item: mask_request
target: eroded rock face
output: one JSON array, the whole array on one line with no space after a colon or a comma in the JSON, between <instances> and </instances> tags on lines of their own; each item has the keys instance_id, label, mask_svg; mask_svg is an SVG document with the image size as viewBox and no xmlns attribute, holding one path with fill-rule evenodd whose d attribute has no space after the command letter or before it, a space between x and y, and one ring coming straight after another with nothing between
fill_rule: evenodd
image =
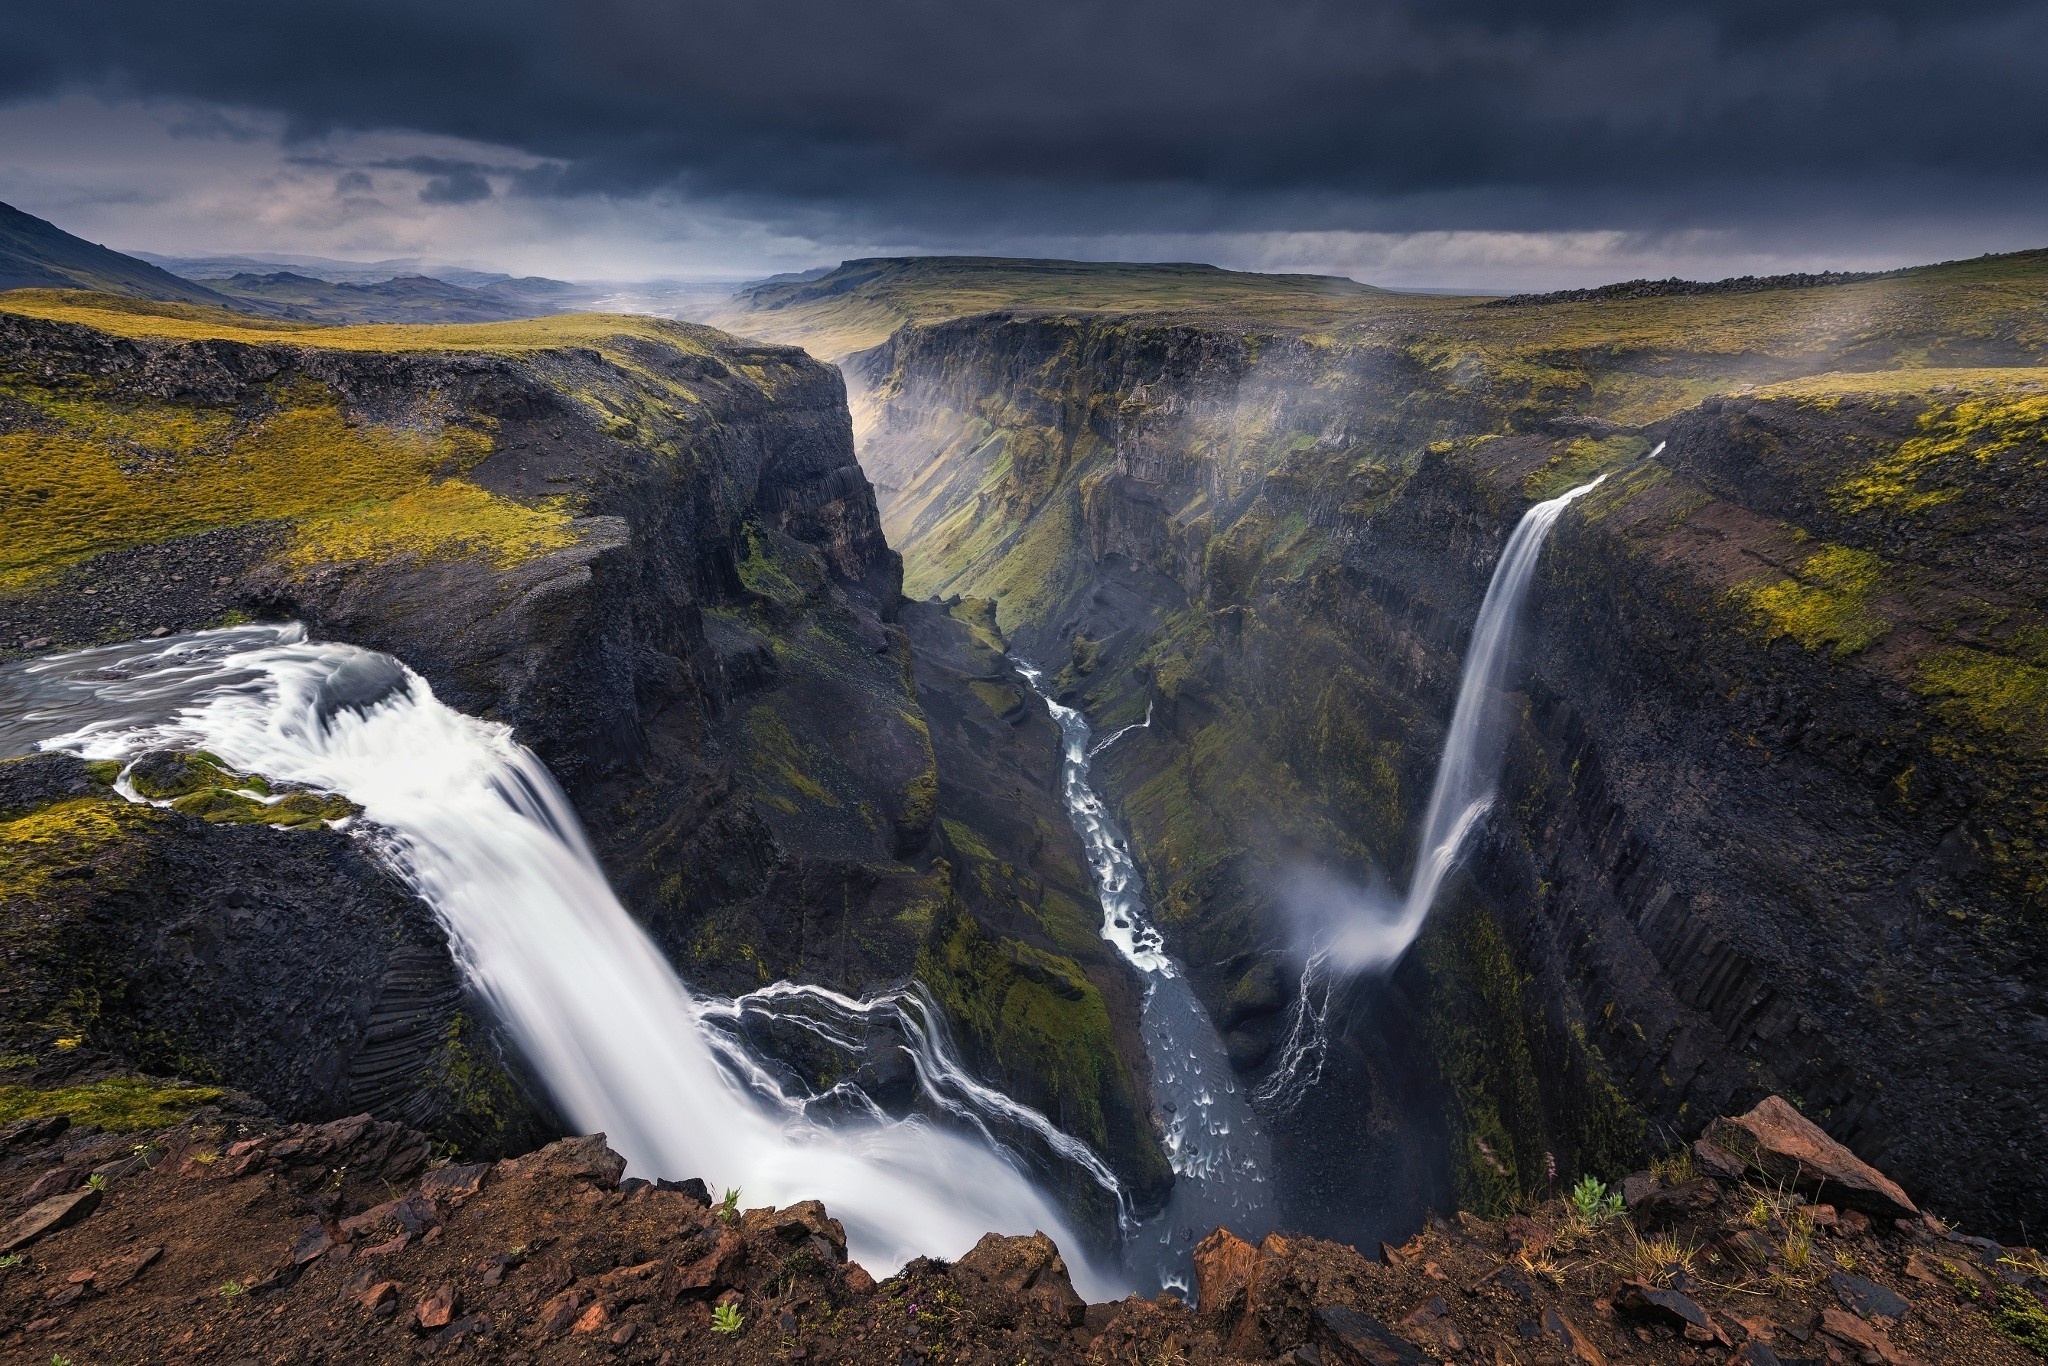
<instances>
[{"instance_id":1,"label":"eroded rock face","mask_svg":"<svg viewBox=\"0 0 2048 1366\"><path fill-rule=\"evenodd\" d=\"M16 1062L13 1084L46 1089L90 1083L115 1065L229 1085L282 1115L327 1116L372 1109L482 1154L518 1150L545 1136L558 1122L476 1003L467 997L441 928L427 908L351 838L325 828L278 830L262 824L222 823L131 804L110 790L106 773L63 754L0 761L0 829L9 849L0 902L5 909L5 1007L0 1038Z\"/></svg>"},{"instance_id":2,"label":"eroded rock face","mask_svg":"<svg viewBox=\"0 0 2048 1366\"><path fill-rule=\"evenodd\" d=\"M96 556L0 596L0 643L55 649L111 633L199 627L229 611L302 619L316 636L347 639L405 660L453 707L509 723L568 789L620 896L695 987L734 994L786 977L856 993L928 975L977 1070L1048 1113L1065 1114L1144 1199L1156 1198L1168 1174L1145 1111L1132 984L1085 927L1086 865L1058 803L1051 727L1008 714L999 648L960 652L969 628L940 614L918 636L948 662L927 682L898 614L898 568L854 452L842 380L794 348L757 346L688 325L627 325L593 344L398 352L136 339L0 314L0 386L89 389L96 403L148 405L151 421L265 433L298 402L337 431L446 447L449 474L502 510L567 508L574 515L541 550L363 554L318 550L289 519L203 531ZM293 1118L371 1108L495 1154L478 1134L495 1122L531 1140L551 1122L500 1064L501 1045L459 996L445 946L420 907L384 883L358 849L316 830L294 845L261 828L230 834L165 818L147 828L159 846L186 851L147 930L165 941L116 972L148 1018L226 1008L225 1037L183 1056L224 1060L219 1076ZM1056 1023L1034 1033L997 1027L1024 995L1057 988ZM143 1051L87 1031L88 1054L175 1071L177 1050ZM223 881L242 847L279 876ZM0 432L36 420L30 405L0 406ZM276 932L293 917L327 931L279 944ZM424 1055L409 1042L454 1040L464 1056ZM279 983L306 983L309 1003L291 1010ZM450 1102L435 1089L451 1079L477 1092ZM215 990L205 1001L185 992L181 972ZM1027 960L1043 982L1007 970ZM946 712L936 735L926 702Z\"/></svg>"},{"instance_id":3,"label":"eroded rock face","mask_svg":"<svg viewBox=\"0 0 2048 1366\"><path fill-rule=\"evenodd\" d=\"M2048 1004L2038 987L2040 859L2041 715L1992 700L2034 694L2043 552L2025 393L1805 388L1661 407L1668 419L1633 430L1596 415L1598 391L1553 389L1487 358L1494 342L1387 324L1336 339L1248 321L1002 316L914 328L850 363L876 413L866 446L912 590L989 594L1013 637L1104 725L1135 719L1155 701L1155 724L1104 758L1164 927L1247 1075L1260 1077L1289 1028L1293 970L1271 991L1301 866L1332 870L1354 888L1404 883L1472 620L1508 533L1527 505L1610 468L1618 473L1557 528L1530 600L1500 801L1423 937L1390 981L1345 1000L1325 1082L1349 1097L1277 1139L1291 1164L1348 1183L1360 1169L1399 1173L1386 1191L1349 1188L1338 1208L1391 1210L1407 1199L1501 1201L1560 1170L1629 1170L1654 1126L1683 1131L1776 1088L1796 1095L1828 1132L1897 1174L1917 1201L1991 1228L2048 1218L2013 1132L2036 1132ZM2010 331L1949 336L1937 306L1912 298L1877 331L1730 358L1688 351L1684 373L1734 384L1844 366L1889 368L1931 347L1974 364L2034 364L2039 350ZM1409 1154L1383 1135L1419 1131L1443 1097L1387 1060L1418 1056L1452 1091L1450 1143ZM1574 358L1594 386L1642 382L1641 357Z\"/></svg>"}]
</instances>

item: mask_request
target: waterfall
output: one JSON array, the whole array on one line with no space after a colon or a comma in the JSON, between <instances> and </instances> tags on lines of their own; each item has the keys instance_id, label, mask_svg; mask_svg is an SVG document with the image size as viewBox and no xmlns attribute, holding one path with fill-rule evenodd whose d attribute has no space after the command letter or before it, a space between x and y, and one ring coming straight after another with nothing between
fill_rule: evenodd
<instances>
[{"instance_id":1,"label":"waterfall","mask_svg":"<svg viewBox=\"0 0 2048 1366\"><path fill-rule=\"evenodd\" d=\"M986 1232L1050 1232L1065 1250L1078 1290L1093 1301L1117 1297L1125 1289L1088 1264L1080 1241L1030 1181L1003 1135L1035 1138L1119 1197L1122 1190L1093 1154L1036 1113L977 1083L949 1057L935 1015L911 992L868 1003L786 983L734 1002L695 999L611 891L573 810L545 767L502 726L440 704L426 681L394 659L342 643L311 643L297 625L235 628L62 655L0 670L0 754L35 746L124 761L155 749L205 749L236 769L340 793L365 808L355 830L438 914L466 977L506 1024L573 1126L605 1135L636 1172L740 1188L751 1204L821 1198L846 1228L852 1254L879 1275L918 1255L959 1256ZM838 1088L820 1098L797 1093L745 1045L745 1021L776 1009L854 1044L882 1014L902 1038L938 1115L894 1118Z\"/></svg>"},{"instance_id":2,"label":"waterfall","mask_svg":"<svg viewBox=\"0 0 2048 1366\"><path fill-rule=\"evenodd\" d=\"M1408 893L1398 900L1357 889L1324 890L1322 907L1311 915L1313 944L1306 956L1287 1035L1275 1064L1253 1095L1272 1114L1290 1110L1320 1077L1327 1042L1326 1023L1332 991L1342 978L1394 965L1419 935L1442 883L1461 857L1466 841L1490 810L1504 747L1499 702L1512 656L1520 606L1547 537L1566 508L1608 478L1603 475L1529 508L1516 525L1491 578L1474 627L1443 752L1434 779ZM1665 448L1661 442L1645 458L1653 458Z\"/></svg>"},{"instance_id":3,"label":"waterfall","mask_svg":"<svg viewBox=\"0 0 2048 1366\"><path fill-rule=\"evenodd\" d=\"M1470 835L1491 808L1504 745L1498 699L1513 652L1519 610L1547 537L1567 506L1599 486L1609 476L1605 474L1528 509L1515 527L1487 588L1468 649L1453 714L1431 792L1409 890L1393 915L1370 912L1349 917L1334 930L1327 947L1331 965L1352 973L1395 963L1418 935L1444 879L1455 866Z\"/></svg>"}]
</instances>

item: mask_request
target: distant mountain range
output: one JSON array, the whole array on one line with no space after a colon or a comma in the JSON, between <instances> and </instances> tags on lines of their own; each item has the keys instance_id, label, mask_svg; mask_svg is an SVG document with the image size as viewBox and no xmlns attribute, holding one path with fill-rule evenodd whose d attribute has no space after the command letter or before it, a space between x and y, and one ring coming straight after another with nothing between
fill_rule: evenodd
<instances>
[{"instance_id":1,"label":"distant mountain range","mask_svg":"<svg viewBox=\"0 0 2048 1366\"><path fill-rule=\"evenodd\" d=\"M630 311L694 319L727 301L732 286L652 283L589 285L538 277L516 277L461 267L427 264L414 257L367 263L312 257L241 255L191 257L121 253L89 242L25 212L0 203L0 291L29 288L87 290L152 300L196 303L260 316L314 323L465 323L515 320L571 311Z\"/></svg>"},{"instance_id":2,"label":"distant mountain range","mask_svg":"<svg viewBox=\"0 0 2048 1366\"><path fill-rule=\"evenodd\" d=\"M0 290L31 288L84 289L160 301L174 301L234 307L233 302L215 291L149 263L82 239L40 219L0 202Z\"/></svg>"}]
</instances>

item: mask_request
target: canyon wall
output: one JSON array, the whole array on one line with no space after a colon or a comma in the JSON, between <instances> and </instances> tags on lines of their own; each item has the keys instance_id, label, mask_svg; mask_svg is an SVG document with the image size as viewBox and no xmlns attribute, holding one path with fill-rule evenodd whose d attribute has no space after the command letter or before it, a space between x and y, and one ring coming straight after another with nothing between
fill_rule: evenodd
<instances>
[{"instance_id":1,"label":"canyon wall","mask_svg":"<svg viewBox=\"0 0 2048 1366\"><path fill-rule=\"evenodd\" d=\"M920 976L947 1010L959 1043L985 1075L1101 1149L1141 1200L1156 1198L1167 1176L1145 1100L1133 983L1093 933L1082 852L1057 802L1051 722L1026 714L976 623L920 608L899 617L898 569L854 453L841 379L791 347L753 346L689 325L598 319L448 332L332 332L333 344L153 335L150 317L105 328L2 314L6 438L66 452L130 501L152 479L202 511L131 531L115 517L74 554L58 536L0 587L0 639L38 650L257 617L302 619L313 633L397 654L456 708L511 724L569 790L621 895L693 985L733 993L787 977L856 992ZM350 1099L281 1089L221 1046L137 1049L87 1020L80 1047L53 1054L46 1019L17 1021L37 1067L111 1059L243 1086L290 1117L346 1112ZM371 1033L376 994L358 990L326 1048L343 1071ZM98 515L79 478L49 479L44 505L68 516ZM168 811L157 822L213 859L227 833ZM255 828L233 838L286 847L347 845L339 836ZM447 1034L461 1009L452 996L424 1010L418 1027ZM223 917L207 877L165 891ZM205 516L220 466L238 469L234 501ZM895 1096L910 1079L885 1055L874 1088ZM439 972L449 973L445 945L430 922L418 927ZM129 963L130 996L162 997ZM357 856L345 876L374 882L376 870ZM834 1065L796 1050L798 1072ZM324 439L292 446L295 425ZM519 1121L545 1129L544 1104Z\"/></svg>"},{"instance_id":2,"label":"canyon wall","mask_svg":"<svg viewBox=\"0 0 2048 1366\"><path fill-rule=\"evenodd\" d=\"M1282 1146L1355 1200L1500 1205L1588 1170L1612 1178L1709 1117L1777 1089L1947 1217L2012 1234L2046 1214L2030 1154L2043 1137L2042 857L2048 682L2039 586L2043 379L2036 286L1974 279L1719 302L1492 309L1310 332L1240 319L998 314L908 329L850 362L870 470L912 594L988 598L1004 630L1105 727L1156 714L1105 759L1162 923L1250 1082L1282 1057L1296 992L1294 914L1378 883L1403 887L1473 616L1508 532L1530 502L1612 471L1557 529L1531 596L1500 801L1414 950L1389 980L1359 983L1335 1005L1323 1084L1282 1127ZM1431 1113L1450 1134L1448 1171L1428 1150ZM1304 1203L1289 1222L1358 1236Z\"/></svg>"}]
</instances>

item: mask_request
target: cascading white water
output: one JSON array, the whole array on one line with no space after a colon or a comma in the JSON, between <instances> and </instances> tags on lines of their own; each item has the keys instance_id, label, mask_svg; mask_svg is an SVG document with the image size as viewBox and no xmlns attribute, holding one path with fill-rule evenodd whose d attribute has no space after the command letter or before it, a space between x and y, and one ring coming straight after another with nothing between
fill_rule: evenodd
<instances>
[{"instance_id":1,"label":"cascading white water","mask_svg":"<svg viewBox=\"0 0 2048 1366\"><path fill-rule=\"evenodd\" d=\"M39 747L120 760L161 748L206 749L237 769L341 793L365 808L364 834L440 916L467 976L505 1022L571 1122L585 1132L603 1132L636 1172L739 1187L751 1203L821 1198L846 1227L853 1256L883 1275L916 1255L959 1256L986 1232L1050 1232L1064 1248L1079 1291L1092 1300L1115 1298L1125 1288L1090 1265L1079 1240L994 1138L989 1120L1032 1133L1122 1197L1095 1156L1030 1110L980 1086L946 1056L933 1029L919 1030L911 1050L918 1070L934 1079L933 1103L979 1130L975 1138L916 1116L894 1120L877 1109L822 1118L716 1026L770 1001L698 1002L613 895L570 806L544 766L503 727L443 706L425 681L395 660L344 644L308 642L298 626L237 628L59 656L16 667L0 743L32 732ZM810 992L819 1020L860 1018L879 1008L811 988L770 988L770 993Z\"/></svg>"},{"instance_id":2,"label":"cascading white water","mask_svg":"<svg viewBox=\"0 0 2048 1366\"><path fill-rule=\"evenodd\" d=\"M1529 508L1517 524L1490 581L1475 624L1445 745L1436 773L1408 893L1394 916L1358 915L1337 926L1326 947L1332 967L1353 972L1394 964L1417 937L1446 875L1456 865L1467 839L1491 807L1502 752L1498 700L1512 653L1519 608L1548 535L1567 506L1599 486L1608 476L1604 475Z\"/></svg>"},{"instance_id":3,"label":"cascading white water","mask_svg":"<svg viewBox=\"0 0 2048 1366\"><path fill-rule=\"evenodd\" d=\"M1315 916L1314 942L1306 955L1288 1033L1272 1069L1253 1094L1261 1104L1279 1112L1292 1107L1320 1076L1331 993L1335 980L1395 964L1419 935L1442 883L1461 857L1466 841L1491 808L1503 750L1498 701L1513 652L1519 609L1547 538L1565 509L1605 481L1606 474L1529 508L1517 524L1492 575L1477 618L1425 818L1409 889L1398 904L1362 891L1323 899L1335 912Z\"/></svg>"},{"instance_id":4,"label":"cascading white water","mask_svg":"<svg viewBox=\"0 0 2048 1366\"><path fill-rule=\"evenodd\" d=\"M1063 738L1062 797L1090 862L1104 917L1099 932L1141 976L1145 986L1139 1029L1152 1065L1152 1095L1163 1116L1165 1146L1177 1180L1165 1209L1132 1230L1124 1251L1127 1270L1152 1282L1145 1289L1192 1290L1192 1241L1220 1225L1255 1240L1273 1229L1277 1220L1276 1201L1267 1174L1272 1165L1270 1145L1235 1077L1215 1027L1145 912L1140 874L1104 800L1090 782L1090 760L1122 736L1150 725L1152 712L1094 744L1086 716L1051 697L1040 670L1015 660L1019 672L1042 699Z\"/></svg>"}]
</instances>

